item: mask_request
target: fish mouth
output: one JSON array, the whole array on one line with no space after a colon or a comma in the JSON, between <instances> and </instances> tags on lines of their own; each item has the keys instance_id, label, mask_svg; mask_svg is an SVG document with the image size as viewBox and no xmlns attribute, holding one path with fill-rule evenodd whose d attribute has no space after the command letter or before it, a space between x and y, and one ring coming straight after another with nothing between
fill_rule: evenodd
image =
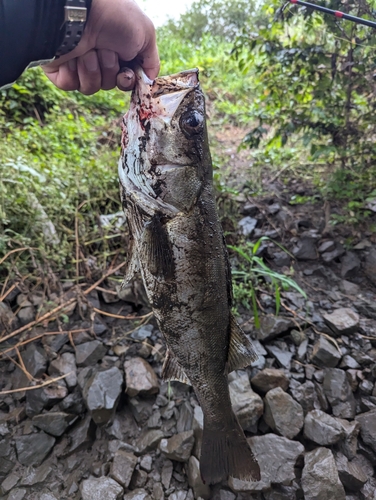
<instances>
[{"instance_id":1,"label":"fish mouth","mask_svg":"<svg viewBox=\"0 0 376 500\"><path fill-rule=\"evenodd\" d=\"M144 131L147 122L154 118L158 118L166 123L170 122L181 102L189 92L193 91L199 87L198 68L185 70L175 74L159 77L154 80L149 79L141 67L135 68L136 82L131 101L131 106L135 111L142 128Z\"/></svg>"},{"instance_id":2,"label":"fish mouth","mask_svg":"<svg viewBox=\"0 0 376 500\"><path fill-rule=\"evenodd\" d=\"M154 80L149 79L140 66L135 69L136 80L135 91L140 97L140 92L144 92L146 90L152 98L158 98L159 96L172 93L195 88L199 82L198 76L199 72L198 68L196 68L185 70L175 74L166 76L158 77Z\"/></svg>"}]
</instances>

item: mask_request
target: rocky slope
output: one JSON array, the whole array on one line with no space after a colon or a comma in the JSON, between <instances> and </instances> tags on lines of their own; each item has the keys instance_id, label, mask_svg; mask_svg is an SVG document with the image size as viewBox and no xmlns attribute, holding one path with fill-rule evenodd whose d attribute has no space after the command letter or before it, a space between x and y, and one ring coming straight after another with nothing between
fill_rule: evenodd
<instances>
[{"instance_id":1,"label":"rocky slope","mask_svg":"<svg viewBox=\"0 0 376 500\"><path fill-rule=\"evenodd\" d=\"M187 500L212 498L216 500L376 500L376 428L376 246L371 234L363 234L351 251L346 251L344 235L327 232L324 213L313 205L291 206L279 195L242 204L239 231L252 241L266 235L286 244L294 259L269 240L259 250L271 268L292 274L308 296L307 303L297 292L283 292L281 314L275 318L273 300L267 289L260 292L261 327L256 329L248 312L243 310L241 322L245 331L253 340L259 355L257 362L246 370L230 373L229 382L233 405L261 467L262 480L255 483L236 480L210 488L202 483L198 470L198 462L202 424L202 413L191 387L179 383L163 384L160 375L165 350L164 342L151 316L138 283L117 294L109 279L85 296L69 282L53 291L35 287L31 290L24 285L14 288L0 305L0 325L4 335L42 315L50 303L57 304L71 299L63 317L51 316L45 323L26 330L15 338L22 343L17 354L14 337L1 344L0 379L0 498L6 500L62 500L66 499L101 500ZM24 389L31 385L27 375L40 385L54 378L56 382L31 390ZM136 309L141 317L141 325L130 318Z\"/></svg>"}]
</instances>

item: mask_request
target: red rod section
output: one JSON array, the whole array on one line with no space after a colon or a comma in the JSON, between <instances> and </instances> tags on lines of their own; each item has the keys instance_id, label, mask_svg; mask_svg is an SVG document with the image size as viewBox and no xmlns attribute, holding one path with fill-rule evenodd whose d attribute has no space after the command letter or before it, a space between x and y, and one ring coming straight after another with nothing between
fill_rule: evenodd
<instances>
[{"instance_id":1,"label":"red rod section","mask_svg":"<svg viewBox=\"0 0 376 500\"><path fill-rule=\"evenodd\" d=\"M374 28L376 28L376 22L371 21L361 18L344 13L340 11L336 11L325 7L300 0L290 0L290 3L300 5L306 7L329 14L334 15L335 17L351 21L360 24Z\"/></svg>"}]
</instances>

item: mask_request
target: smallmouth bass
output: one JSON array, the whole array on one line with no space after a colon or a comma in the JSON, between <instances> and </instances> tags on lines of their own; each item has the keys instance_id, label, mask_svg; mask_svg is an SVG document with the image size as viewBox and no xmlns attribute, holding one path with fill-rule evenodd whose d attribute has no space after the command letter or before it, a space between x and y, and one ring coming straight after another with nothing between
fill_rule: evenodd
<instances>
[{"instance_id":1,"label":"smallmouth bass","mask_svg":"<svg viewBox=\"0 0 376 500\"><path fill-rule=\"evenodd\" d=\"M225 480L230 476L244 480L260 480L260 470L231 406L227 376L229 372L246 367L257 357L249 341L236 322L231 312L232 289L230 267L222 230L216 211L212 182L212 166L206 129L204 96L198 81L198 70L191 70L150 81L139 68L136 72L137 81L131 100L130 108L123 121L122 152L119 168L121 198L131 234L132 244L131 256L125 278L127 282L139 266L148 297L168 348L162 371L162 378L192 384L204 414L204 424L200 463L201 476L206 483L213 484Z\"/></svg>"}]
</instances>

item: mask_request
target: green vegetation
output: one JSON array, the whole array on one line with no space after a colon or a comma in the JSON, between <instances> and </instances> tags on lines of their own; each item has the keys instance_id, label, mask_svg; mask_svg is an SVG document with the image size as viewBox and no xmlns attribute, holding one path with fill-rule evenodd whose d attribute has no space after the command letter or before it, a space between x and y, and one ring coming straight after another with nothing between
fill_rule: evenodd
<instances>
[{"instance_id":1,"label":"green vegetation","mask_svg":"<svg viewBox=\"0 0 376 500\"><path fill-rule=\"evenodd\" d=\"M310 197L295 195L290 204L300 204L317 199L334 200L342 211L331 218L334 224L357 224L371 215L366 203L375 200L376 150L374 139L376 35L371 29L336 20L293 6L281 13L278 0L262 3L243 0L198 0L178 22L170 21L158 31L162 75L197 66L207 98L211 131L229 124L244 128L244 147L249 148L253 163L246 186L248 194L262 191L260 172L280 173L280 178L286 181L293 176L313 184L317 191ZM116 219L108 225L101 223L100 216L121 211L118 192L117 167L119 152L121 118L127 108L128 96L118 91L102 92L90 97L60 91L48 82L41 70L29 70L11 89L0 92L0 260L5 257L0 274L3 278L9 272L22 274L48 268L70 278L76 274L79 260L79 274L88 274L88 266L98 270L108 266L115 255L126 248L126 236L115 229ZM298 287L291 278L273 273L257 255L258 242L254 244L235 243L231 251L238 256L239 265L235 271L235 297L238 303L251 303L256 315L256 291L261 276L274 289L278 313L280 289ZM350 0L344 5L338 0L326 0L325 5L364 17L374 17L376 0L357 2ZM225 184L221 171L222 157L212 144L215 167L215 181L223 199L232 199L234 192Z\"/></svg>"},{"instance_id":2,"label":"green vegetation","mask_svg":"<svg viewBox=\"0 0 376 500\"><path fill-rule=\"evenodd\" d=\"M344 204L344 222L356 223L371 213L365 209L365 201L373 190L376 176L376 150L374 138L374 118L376 106L375 79L376 60L375 56L376 34L373 29L349 22L338 22L334 17L293 6L281 14L279 1L273 0L263 6L264 22L255 30L252 21L248 22L237 41L238 61L245 74L252 74L254 100L250 110L251 129L244 141L253 149L256 162L272 165L276 168L289 164L293 168L301 172L305 162L315 168L313 177L324 198L338 200ZM345 3L338 0L328 0L320 3L334 10L340 9L360 17L374 19L376 2L372 0L360 2L350 0Z\"/></svg>"},{"instance_id":3,"label":"green vegetation","mask_svg":"<svg viewBox=\"0 0 376 500\"><path fill-rule=\"evenodd\" d=\"M240 304L247 309L252 308L256 327L260 328L257 299L257 292L263 284L274 295L276 307L276 315L280 314L281 298L280 294L281 290L295 289L307 300L306 294L292 278L283 274L271 270L265 263L261 257L257 255L263 241L270 240L266 237L262 237L255 243L248 242L244 243L240 246L229 246L229 248L237 253L240 257L240 261L238 267L232 271L234 281L233 286L234 301L236 305ZM282 250L287 251L279 245Z\"/></svg>"}]
</instances>

